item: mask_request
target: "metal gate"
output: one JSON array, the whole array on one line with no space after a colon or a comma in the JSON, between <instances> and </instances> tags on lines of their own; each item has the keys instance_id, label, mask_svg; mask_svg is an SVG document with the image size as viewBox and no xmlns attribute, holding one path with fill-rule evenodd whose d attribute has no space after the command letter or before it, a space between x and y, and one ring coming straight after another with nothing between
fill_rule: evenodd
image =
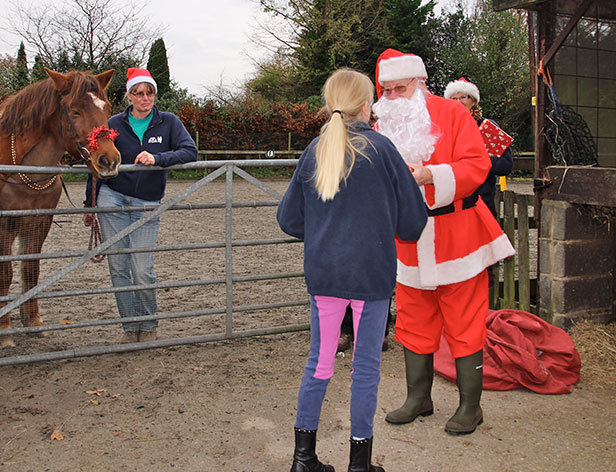
<instances>
[{"instance_id":1,"label":"metal gate","mask_svg":"<svg viewBox=\"0 0 616 472\"><path fill-rule=\"evenodd\" d=\"M14 335L18 347L0 351L0 366L79 357L296 331L308 329L308 299L303 279L303 245L281 233L275 220L275 211L288 180L266 184L251 175L242 168L296 166L297 159L245 160L195 162L168 168L174 170L210 170L206 176L166 198L160 206L147 207L145 216L97 247L86 249L89 236L81 221L82 214L93 210L67 206L65 196L55 210L0 211L0 217L54 214L55 224L40 254L0 256L0 261L41 260L41 275L39 284L24 294L19 293L16 270L10 294L0 299L7 304L0 309L0 317L12 311L13 327L15 309L28 300L38 298L44 325L39 327L14 327L2 333ZM106 262L97 265L90 260L99 255L137 252L154 252L157 281L153 284L115 288L111 286ZM160 308L157 315L119 319L113 294L119 291L156 289ZM123 322L152 319L163 321L160 340L132 344L117 344L118 325ZM108 250L112 245L147 222L162 215L158 244L151 248ZM236 200L233 192L239 188L249 188L260 196L266 194L275 200ZM58 167L37 167L19 166L19 172L58 173ZM159 167L121 166L121 172L161 169ZM72 168L60 167L60 173L85 173L85 167L76 166ZM1 173L17 172L13 166L0 166ZM143 211L144 207L123 207L122 211ZM84 183L72 187L83 195ZM47 337L38 338L15 335L35 336L46 332ZM112 211L112 208L95 208L96 212ZM234 176L240 177L240 184L234 185ZM271 266L279 270L261 272ZM166 276L161 277L160 269L165 269ZM166 190L177 184L169 182ZM220 180L225 175L224 188Z\"/></svg>"}]
</instances>

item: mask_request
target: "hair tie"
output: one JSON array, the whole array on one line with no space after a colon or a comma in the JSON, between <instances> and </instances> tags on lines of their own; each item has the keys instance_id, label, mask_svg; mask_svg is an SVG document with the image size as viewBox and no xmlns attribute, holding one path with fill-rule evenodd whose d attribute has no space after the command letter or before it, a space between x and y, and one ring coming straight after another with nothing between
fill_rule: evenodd
<instances>
[{"instance_id":1,"label":"hair tie","mask_svg":"<svg viewBox=\"0 0 616 472\"><path fill-rule=\"evenodd\" d=\"M342 112L339 110L334 110L332 113L332 115L336 113L339 113L342 117Z\"/></svg>"}]
</instances>

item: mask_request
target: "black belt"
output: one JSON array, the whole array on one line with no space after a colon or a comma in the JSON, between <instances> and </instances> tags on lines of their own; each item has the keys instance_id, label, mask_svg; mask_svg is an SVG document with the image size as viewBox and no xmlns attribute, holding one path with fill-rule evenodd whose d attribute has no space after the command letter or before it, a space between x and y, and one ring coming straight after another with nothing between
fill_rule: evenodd
<instances>
[{"instance_id":1,"label":"black belt","mask_svg":"<svg viewBox=\"0 0 616 472\"><path fill-rule=\"evenodd\" d=\"M428 216L437 216L452 213L456 210L453 203L446 206L433 209L427 209L428 213ZM474 207L478 199L478 194L474 194L468 197L467 197L462 200L462 210Z\"/></svg>"}]
</instances>

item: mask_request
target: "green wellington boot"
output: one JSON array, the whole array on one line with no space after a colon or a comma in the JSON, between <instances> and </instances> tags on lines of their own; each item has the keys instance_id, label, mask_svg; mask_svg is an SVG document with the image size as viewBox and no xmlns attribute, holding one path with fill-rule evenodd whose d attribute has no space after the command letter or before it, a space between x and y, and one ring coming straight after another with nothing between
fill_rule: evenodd
<instances>
[{"instance_id":1,"label":"green wellington boot","mask_svg":"<svg viewBox=\"0 0 616 472\"><path fill-rule=\"evenodd\" d=\"M433 403L431 397L431 391L433 379L433 354L417 354L405 348L404 349L407 388L407 398L403 406L396 410L389 412L386 416L386 421L393 424L403 424L411 422L418 416L428 416L433 414Z\"/></svg>"},{"instance_id":2,"label":"green wellington boot","mask_svg":"<svg viewBox=\"0 0 616 472\"><path fill-rule=\"evenodd\" d=\"M482 391L483 371L483 349L471 355L456 359L457 384L459 389L459 406L452 418L446 423L445 430L448 433L454 435L469 434L475 431L476 427L483 422L483 413L480 404L480 400Z\"/></svg>"}]
</instances>

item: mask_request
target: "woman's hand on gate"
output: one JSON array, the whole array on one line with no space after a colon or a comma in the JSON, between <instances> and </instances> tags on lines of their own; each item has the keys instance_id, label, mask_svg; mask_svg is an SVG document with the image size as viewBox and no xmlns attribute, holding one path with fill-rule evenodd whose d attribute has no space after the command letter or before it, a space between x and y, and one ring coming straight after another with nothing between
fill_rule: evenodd
<instances>
[{"instance_id":1,"label":"woman's hand on gate","mask_svg":"<svg viewBox=\"0 0 616 472\"><path fill-rule=\"evenodd\" d=\"M149 165L153 165L155 164L155 160L154 156L150 153L146 151L143 151L137 155L135 159L134 164L143 163L141 164Z\"/></svg>"}]
</instances>

